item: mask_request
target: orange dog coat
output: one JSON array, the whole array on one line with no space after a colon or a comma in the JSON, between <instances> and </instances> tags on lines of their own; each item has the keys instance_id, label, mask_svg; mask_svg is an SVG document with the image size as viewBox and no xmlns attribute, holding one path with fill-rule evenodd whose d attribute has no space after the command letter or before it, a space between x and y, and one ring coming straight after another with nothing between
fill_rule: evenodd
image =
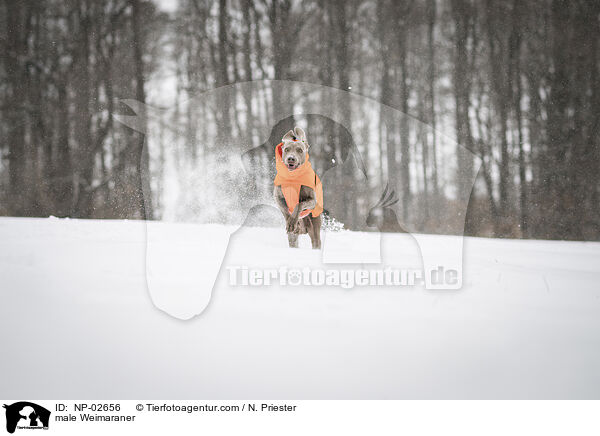
<instances>
[{"instance_id":1,"label":"orange dog coat","mask_svg":"<svg viewBox=\"0 0 600 436\"><path fill-rule=\"evenodd\" d=\"M274 182L274 186L281 186L290 214L299 202L299 197L301 186L307 186L315 191L317 204L314 209L302 211L299 218L303 218L312 212L313 217L319 216L323 210L323 190L321 182L319 178L313 170L307 153L305 163L294 170L290 171L283 162L282 157L282 142L275 147L276 165L276 176Z\"/></svg>"}]
</instances>

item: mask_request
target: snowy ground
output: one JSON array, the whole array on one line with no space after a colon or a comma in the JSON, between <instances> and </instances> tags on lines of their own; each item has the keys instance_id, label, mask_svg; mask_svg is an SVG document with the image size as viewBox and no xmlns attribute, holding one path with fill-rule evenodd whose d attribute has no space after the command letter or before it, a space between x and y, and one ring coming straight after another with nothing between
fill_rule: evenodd
<instances>
[{"instance_id":1,"label":"snowy ground","mask_svg":"<svg viewBox=\"0 0 600 436\"><path fill-rule=\"evenodd\" d=\"M5 218L0 220L0 341L3 352L0 362L0 391L5 398L85 398L89 399L184 398L361 399L390 398L600 398L600 243L464 239L464 287L457 291L432 291L418 287L400 288L362 287L346 290L337 288L259 287L230 287L227 265L320 265L320 254L308 249L288 250L282 229L244 227L232 236L209 306L201 315L184 322L156 308L161 303L147 291L146 251L161 249L160 243L147 247L148 228L141 222ZM187 240L188 244L211 240L215 234L232 232L222 227L155 223L154 229ZM169 251L165 244L162 258L174 268L173 286L189 284L184 276L202 273L201 267L186 260L186 249ZM387 250L394 250L394 262L418 262L418 251L401 235L386 235ZM365 246L372 234L344 232L330 238L350 248ZM432 237L431 242L442 246L449 237ZM147 281L164 280L164 268Z\"/></svg>"}]
</instances>

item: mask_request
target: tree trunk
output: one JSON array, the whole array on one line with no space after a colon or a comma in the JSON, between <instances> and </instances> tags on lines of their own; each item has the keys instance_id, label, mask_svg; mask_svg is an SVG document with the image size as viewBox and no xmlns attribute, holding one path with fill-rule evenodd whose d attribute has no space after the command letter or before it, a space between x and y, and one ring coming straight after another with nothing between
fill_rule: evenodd
<instances>
[{"instance_id":1,"label":"tree trunk","mask_svg":"<svg viewBox=\"0 0 600 436\"><path fill-rule=\"evenodd\" d=\"M27 70L23 62L27 49L28 28L26 24L29 19L27 5L13 0L5 0L6 15L7 21L6 25L7 30L4 55L4 60L6 71L7 97L11 105L5 110L7 130L8 156L8 213L15 216L27 215L28 186L25 173L26 165L25 145L26 121L25 103L28 78Z\"/></svg>"},{"instance_id":2,"label":"tree trunk","mask_svg":"<svg viewBox=\"0 0 600 436\"><path fill-rule=\"evenodd\" d=\"M527 191L528 187L526 177L526 167L524 145L521 102L522 98L521 63L520 57L521 53L521 29L519 0L515 0L513 3L512 31L510 39L510 62L512 67L511 86L515 87L513 106L515 110L515 116L517 124L518 146L519 184L519 197L520 223L521 237L528 238L528 206Z\"/></svg>"},{"instance_id":3,"label":"tree trunk","mask_svg":"<svg viewBox=\"0 0 600 436\"><path fill-rule=\"evenodd\" d=\"M137 200L141 219L153 220L152 194L150 183L149 152L145 144L145 133L138 132L137 136L136 151L136 169L138 181L137 191L139 192ZM144 34L142 28L142 13L140 0L131 0L132 9L133 43L134 71L136 87L136 99L143 107L146 102L146 98L144 86L145 82L144 75L144 62L142 56L144 52ZM146 113L141 116L145 125Z\"/></svg>"},{"instance_id":4,"label":"tree trunk","mask_svg":"<svg viewBox=\"0 0 600 436\"><path fill-rule=\"evenodd\" d=\"M77 153L75 178L76 182L75 190L76 204L74 214L78 217L91 217L93 206L92 192L88 189L92 186L95 160L94 151L92 145L92 116L90 107L91 97L90 45L91 29L90 5L87 0L79 3L77 12L79 25L79 44L77 50L77 61L74 72L74 84L76 88L75 107L75 128L77 144Z\"/></svg>"},{"instance_id":5,"label":"tree trunk","mask_svg":"<svg viewBox=\"0 0 600 436\"><path fill-rule=\"evenodd\" d=\"M542 168L543 172L542 177L544 189L543 193L545 216L545 228L544 237L549 238L563 238L568 234L569 228L565 223L570 210L569 197L568 176L566 172L566 158L570 148L569 135L569 92L570 82L568 69L570 52L568 39L564 34L564 27L570 20L570 9L569 2L564 0L552 0L552 25L553 29L552 52L553 73L550 79L551 86L547 110L548 114L547 129L548 133L547 140L548 145L547 162Z\"/></svg>"},{"instance_id":6,"label":"tree trunk","mask_svg":"<svg viewBox=\"0 0 600 436\"><path fill-rule=\"evenodd\" d=\"M510 72L506 72L504 64L502 47L498 47L496 31L496 15L494 7L498 3L493 3L492 0L488 0L486 11L486 22L492 84L496 112L498 113L499 123L500 149L499 174L498 182L499 188L499 206L502 219L504 232L506 225L505 220L510 214L509 197L508 199L510 181L508 143L508 106L510 103L510 89L507 77L510 77Z\"/></svg>"},{"instance_id":7,"label":"tree trunk","mask_svg":"<svg viewBox=\"0 0 600 436\"><path fill-rule=\"evenodd\" d=\"M428 60L429 64L428 73L429 105L429 121L431 129L432 173L432 178L434 197L436 203L439 198L439 181L438 174L437 151L436 113L435 84L436 73L435 70L435 43L434 36L436 17L436 0L429 0L428 5L428 38L427 42L428 48Z\"/></svg>"},{"instance_id":8,"label":"tree trunk","mask_svg":"<svg viewBox=\"0 0 600 436\"><path fill-rule=\"evenodd\" d=\"M378 4L378 19L379 39L382 63L382 70L380 82L380 102L386 106L393 107L393 103L390 72L390 57L387 37L387 33L389 17L389 12L383 1ZM383 157L385 149L387 173L387 182L393 191L397 191L398 187L398 176L396 156L396 145L393 138L392 120L388 119L384 105L380 111L379 127L380 131L380 156L381 174L384 175L383 166ZM385 184L382 179L382 190Z\"/></svg>"},{"instance_id":9,"label":"tree trunk","mask_svg":"<svg viewBox=\"0 0 600 436\"><path fill-rule=\"evenodd\" d=\"M470 24L472 19L471 6L466 0L452 0L451 4L455 27L455 52L453 77L454 87L456 122L456 135L458 144L457 153L458 170L457 175L457 188L460 196L466 196L472 189L471 183L473 176L473 161L471 153L474 149L469 117L470 97L470 78L468 70L468 44ZM465 151L461 146L470 151Z\"/></svg>"}]
</instances>

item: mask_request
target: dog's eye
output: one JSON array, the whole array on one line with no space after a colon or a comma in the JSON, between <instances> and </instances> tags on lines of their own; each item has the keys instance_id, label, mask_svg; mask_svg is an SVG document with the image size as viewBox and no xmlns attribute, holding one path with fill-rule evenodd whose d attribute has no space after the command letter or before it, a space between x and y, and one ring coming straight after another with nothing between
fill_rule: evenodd
<instances>
[{"instance_id":1,"label":"dog's eye","mask_svg":"<svg viewBox=\"0 0 600 436\"><path fill-rule=\"evenodd\" d=\"M284 150L286 153L289 152L290 148L288 147L287 146Z\"/></svg>"},{"instance_id":2,"label":"dog's eye","mask_svg":"<svg viewBox=\"0 0 600 436\"><path fill-rule=\"evenodd\" d=\"M296 149L298 153L301 153L302 151L303 150L299 147Z\"/></svg>"}]
</instances>

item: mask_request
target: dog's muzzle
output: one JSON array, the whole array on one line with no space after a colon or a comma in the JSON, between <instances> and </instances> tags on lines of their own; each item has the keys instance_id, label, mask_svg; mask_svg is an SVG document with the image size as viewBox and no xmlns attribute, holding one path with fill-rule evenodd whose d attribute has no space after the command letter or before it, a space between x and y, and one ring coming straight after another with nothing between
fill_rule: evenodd
<instances>
[{"instance_id":1,"label":"dog's muzzle","mask_svg":"<svg viewBox=\"0 0 600 436\"><path fill-rule=\"evenodd\" d=\"M297 168L298 164L297 160L293 158L288 158L286 161L286 165L289 170L293 170Z\"/></svg>"}]
</instances>

